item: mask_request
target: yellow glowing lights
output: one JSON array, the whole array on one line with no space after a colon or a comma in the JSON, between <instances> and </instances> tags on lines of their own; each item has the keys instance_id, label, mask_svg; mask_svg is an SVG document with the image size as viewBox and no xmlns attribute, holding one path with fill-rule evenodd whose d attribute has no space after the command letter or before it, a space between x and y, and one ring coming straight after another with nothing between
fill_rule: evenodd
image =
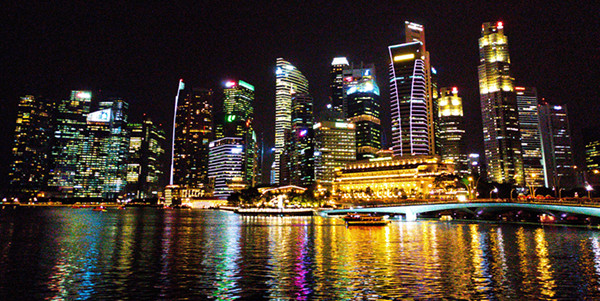
<instances>
[{"instance_id":1,"label":"yellow glowing lights","mask_svg":"<svg viewBox=\"0 0 600 301\"><path fill-rule=\"evenodd\" d=\"M414 53L410 53L408 54L398 55L393 57L394 62L404 61L407 60L414 59L415 57Z\"/></svg>"}]
</instances>

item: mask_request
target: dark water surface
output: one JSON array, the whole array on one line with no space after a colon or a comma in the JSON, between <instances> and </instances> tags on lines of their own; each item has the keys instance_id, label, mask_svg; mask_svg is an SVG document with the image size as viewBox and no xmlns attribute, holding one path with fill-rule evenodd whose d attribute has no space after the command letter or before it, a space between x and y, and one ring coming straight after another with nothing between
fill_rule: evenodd
<instances>
[{"instance_id":1,"label":"dark water surface","mask_svg":"<svg viewBox=\"0 0 600 301\"><path fill-rule=\"evenodd\" d=\"M0 210L0 300L71 300L75 299L114 300L158 300L185 299L193 300L268 299L301 300L425 299L472 299L479 300L600 299L600 231L576 228L484 223L394 222L385 227L346 227L340 219L317 217L243 217L227 212L191 210L185 211L145 209L109 210L105 212L94 212L89 209L54 208Z\"/></svg>"}]
</instances>

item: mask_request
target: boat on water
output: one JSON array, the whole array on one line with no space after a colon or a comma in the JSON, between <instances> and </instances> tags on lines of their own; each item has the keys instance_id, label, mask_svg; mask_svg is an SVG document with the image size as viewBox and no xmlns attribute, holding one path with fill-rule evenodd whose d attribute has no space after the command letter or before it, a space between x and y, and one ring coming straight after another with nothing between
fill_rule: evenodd
<instances>
[{"instance_id":1,"label":"boat on water","mask_svg":"<svg viewBox=\"0 0 600 301\"><path fill-rule=\"evenodd\" d=\"M91 210L93 211L102 212L106 212L106 208L103 206L99 206L95 207Z\"/></svg>"},{"instance_id":2,"label":"boat on water","mask_svg":"<svg viewBox=\"0 0 600 301\"><path fill-rule=\"evenodd\" d=\"M382 216L378 216L362 214L354 213L349 213L343 218L348 226L352 225L369 226L383 226L388 224L389 220L384 219Z\"/></svg>"}]
</instances>

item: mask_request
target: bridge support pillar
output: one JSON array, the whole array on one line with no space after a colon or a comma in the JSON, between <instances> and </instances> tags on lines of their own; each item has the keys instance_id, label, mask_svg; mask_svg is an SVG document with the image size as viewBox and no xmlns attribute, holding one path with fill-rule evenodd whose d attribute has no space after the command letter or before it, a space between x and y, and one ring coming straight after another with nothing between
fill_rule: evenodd
<instances>
[{"instance_id":1,"label":"bridge support pillar","mask_svg":"<svg viewBox=\"0 0 600 301\"><path fill-rule=\"evenodd\" d=\"M404 220L409 221L415 221L417 220L417 216L416 213L409 211L407 211L406 214L406 219Z\"/></svg>"}]
</instances>

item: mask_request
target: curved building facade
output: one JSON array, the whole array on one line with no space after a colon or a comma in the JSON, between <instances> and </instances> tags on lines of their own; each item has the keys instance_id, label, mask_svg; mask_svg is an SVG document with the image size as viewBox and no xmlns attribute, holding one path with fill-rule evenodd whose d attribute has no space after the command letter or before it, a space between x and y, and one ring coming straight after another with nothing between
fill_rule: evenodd
<instances>
[{"instance_id":1,"label":"curved building facade","mask_svg":"<svg viewBox=\"0 0 600 301\"><path fill-rule=\"evenodd\" d=\"M271 184L279 184L280 174L280 159L285 146L285 132L291 130L292 93L309 93L308 82L305 76L293 65L289 62L279 57L276 62L276 85L275 108L275 157L271 171Z\"/></svg>"}]
</instances>

